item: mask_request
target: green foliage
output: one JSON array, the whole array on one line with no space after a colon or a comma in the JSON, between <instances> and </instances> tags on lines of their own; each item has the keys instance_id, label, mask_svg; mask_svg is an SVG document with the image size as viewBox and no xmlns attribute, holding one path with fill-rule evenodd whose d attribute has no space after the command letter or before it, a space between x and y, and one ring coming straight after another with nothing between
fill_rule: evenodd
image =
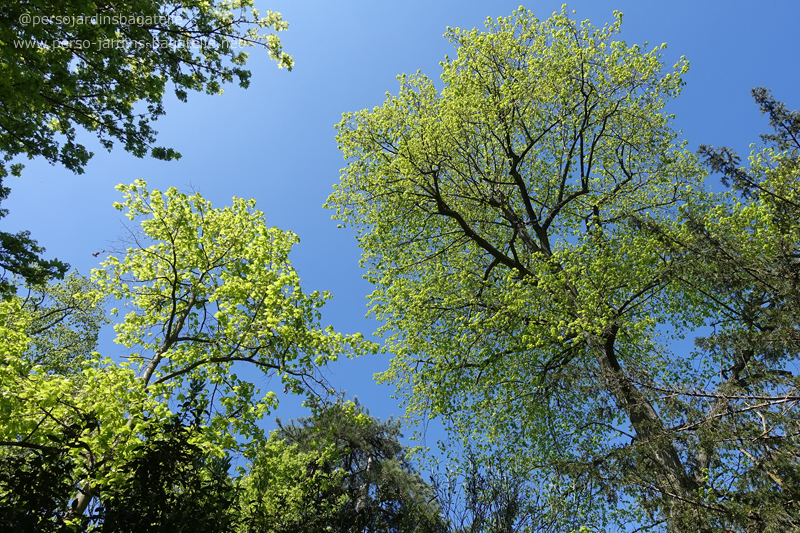
<instances>
[{"instance_id":1,"label":"green foliage","mask_svg":"<svg viewBox=\"0 0 800 533\"><path fill-rule=\"evenodd\" d=\"M67 264L57 260L45 260L40 257L45 251L36 241L30 238L30 232L25 231L14 234L0 231L0 266L3 270L0 280L0 297L7 298L15 293L16 289L14 283L5 278L10 273L19 276L24 279L27 284L34 286L40 286L52 279L62 279L68 268ZM4 187L0 177L0 202L6 199L10 191L9 187ZM8 214L7 209L0 209L0 220Z\"/></svg>"},{"instance_id":2,"label":"green foliage","mask_svg":"<svg viewBox=\"0 0 800 533\"><path fill-rule=\"evenodd\" d=\"M80 129L95 134L103 147L110 151L117 142L136 157L151 156L162 161L181 158L175 149L155 146L156 133L151 123L164 114L163 99L169 83L179 99L186 102L189 91L222 93L222 85L236 81L242 87L248 87L251 73L245 68L248 47L263 47L279 66L291 69L294 60L283 51L276 33L289 27L279 14L270 11L262 18L250 0L219 1L165 0L140 0L100 5L91 1L24 0L0 5L0 101L4 105L0 121L0 202L7 197L10 188L2 186L7 175L20 176L24 164L11 162L20 157L41 158L80 174L93 154L77 139ZM22 277L28 285L39 286L52 279L62 279L69 266L58 260L43 260L44 249L26 232L16 233L0 232L0 268ZM11 283L0 278L0 296L6 297L15 291ZM0 209L0 219L7 213Z\"/></svg>"},{"instance_id":3,"label":"green foliage","mask_svg":"<svg viewBox=\"0 0 800 533\"><path fill-rule=\"evenodd\" d=\"M691 205L682 213L684 224L675 232L660 226L650 228L663 237L670 255L683 258L678 270L681 282L696 287L703 298L713 330L696 341L704 370L694 382L651 384L670 399L661 416L673 419L675 439L686 451L696 477L702 482L702 495L707 506L704 519L722 530L780 532L800 527L800 474L796 396L798 355L800 351L800 276L800 201L800 143L796 134L800 129L800 113L789 111L761 87L752 92L762 112L768 114L775 133L762 136L764 146L753 144L748 167L741 167L738 155L730 149L701 146L700 153L713 171L722 173L722 180L733 189L718 196L712 205ZM698 512L692 511L686 521L697 520Z\"/></svg>"},{"instance_id":4,"label":"green foliage","mask_svg":"<svg viewBox=\"0 0 800 533\"><path fill-rule=\"evenodd\" d=\"M80 428L75 425L63 429L58 437L51 435L50 446L19 447L14 451L9 451L0 461L0 525L10 531L53 532L57 531L150 532L194 531L211 533L233 531L236 520L236 491L233 480L228 473L230 459L211 456L195 443L203 431L200 423L203 413L202 384L195 384L179 413L162 420L153 420L143 433L141 443L135 447L128 462L119 465L115 483L104 490L101 498L88 515L69 518L75 487L82 482L80 463L68 453L68 449L82 447L81 441L89 427Z\"/></svg>"},{"instance_id":5,"label":"green foliage","mask_svg":"<svg viewBox=\"0 0 800 533\"><path fill-rule=\"evenodd\" d=\"M0 301L0 342L3 347L4 356L9 359L0 368L10 369L12 359L16 364L28 347L29 339L26 330L30 326L32 319L29 314L23 311L22 306L22 301L18 298L11 298L4 301Z\"/></svg>"},{"instance_id":6,"label":"green foliage","mask_svg":"<svg viewBox=\"0 0 800 533\"><path fill-rule=\"evenodd\" d=\"M286 441L273 432L268 441L259 447L247 473L237 482L242 492L240 501L241 515L240 532L245 533L277 533L299 531L323 531L342 504L342 497L333 491L345 475L345 471L325 469L325 465L336 459L337 452L333 444L323 443L311 450L304 450Z\"/></svg>"},{"instance_id":7,"label":"green foliage","mask_svg":"<svg viewBox=\"0 0 800 533\"><path fill-rule=\"evenodd\" d=\"M442 415L469 454L437 489L463 479L467 528L528 528L535 531L598 530L627 523L673 531L784 531L798 528L797 396L798 308L800 114L789 111L762 88L753 94L775 130L752 155L746 169L732 150L702 147L701 154L735 191L716 195L702 190L703 171L678 142L662 110L665 100L679 93L685 62L665 72L657 52L615 41L621 19L601 29L570 20L564 10L541 22L522 9L508 18L487 22L488 32L449 30L459 54L443 62L442 91L423 75L402 76L400 92L381 107L345 115L337 137L348 164L328 204L339 219L356 227L368 278L377 286L370 298L394 361L380 379L396 383L414 419ZM701 325L713 326L713 333L697 340L697 351L672 353L661 331L678 338ZM513 466L510 480L492 478L487 468L501 460Z\"/></svg>"},{"instance_id":8,"label":"green foliage","mask_svg":"<svg viewBox=\"0 0 800 533\"><path fill-rule=\"evenodd\" d=\"M180 100L186 100L188 91L220 93L222 84L237 81L243 88L249 85L250 73L244 67L248 56L243 47L262 46L279 65L291 68L294 60L282 51L276 32L288 28L278 13L269 12L262 18L250 0L196 2L180 0L139 0L121 5L100 5L84 0L67 4L50 0L6 3L0 10L0 97L5 109L0 122L0 149L5 163L0 163L0 179L8 174L6 164L16 156L41 157L81 174L92 153L76 139L76 127L96 133L103 147L110 150L116 141L138 158L147 155L166 160L181 157L175 150L152 146L156 134L150 122L164 114L162 101L169 82ZM10 166L12 175L20 175L21 164Z\"/></svg>"},{"instance_id":9,"label":"green foliage","mask_svg":"<svg viewBox=\"0 0 800 533\"><path fill-rule=\"evenodd\" d=\"M131 423L131 416L138 414L140 431L145 429L148 421L141 418L141 412L149 413L149 419L167 417L167 407L153 398L148 397L142 383L130 369L98 358L84 364L79 375L61 375L42 371L42 367L33 365L25 358L24 349L3 353L0 368L0 444L5 455L16 450L42 450L52 454L64 463L74 465L74 475L81 482L72 484L70 498L81 499L77 493L78 485L89 500L95 492L118 483L121 475L118 468L136 454L141 442L140 435ZM16 304L15 314L28 324L30 319L22 311L18 301L4 303L8 307ZM73 513L61 519L81 520L82 508L78 514ZM24 332L25 328L19 323L17 332ZM18 333L25 340L24 333Z\"/></svg>"},{"instance_id":10,"label":"green foliage","mask_svg":"<svg viewBox=\"0 0 800 533\"><path fill-rule=\"evenodd\" d=\"M110 321L105 316L104 303L95 285L88 279L73 271L61 282L30 289L24 300L23 307L30 314L32 319L27 331L30 342L25 354L25 359L31 363L40 367L40 372L53 373L64 375L79 373L84 363L94 358L99 329Z\"/></svg>"},{"instance_id":11,"label":"green foliage","mask_svg":"<svg viewBox=\"0 0 800 533\"><path fill-rule=\"evenodd\" d=\"M67 531L64 517L68 515L70 498L74 489L76 462L64 451L45 448L14 453L4 453L0 461L0 525L6 531L36 533L45 533ZM74 530L84 531L88 524L88 518L83 518Z\"/></svg>"},{"instance_id":12,"label":"green foliage","mask_svg":"<svg viewBox=\"0 0 800 533\"><path fill-rule=\"evenodd\" d=\"M180 413L165 421L149 425L143 435L143 443L131 460L120 468L123 478L120 483L108 488L102 496L102 503L92 520L102 524L102 532L137 533L156 533L187 532L210 533L233 532L239 520L237 509L237 492L234 480L229 476L230 457L214 457L201 447L203 429L202 419L208 406L203 394L203 384L195 382L191 387Z\"/></svg>"},{"instance_id":13,"label":"green foliage","mask_svg":"<svg viewBox=\"0 0 800 533\"><path fill-rule=\"evenodd\" d=\"M331 511L324 517L312 515L312 520L295 525L295 530L348 532L436 532L444 530L445 525L439 516L430 487L424 483L408 459L409 450L399 443L399 422L392 420L384 422L372 417L358 403L339 401L335 404L316 407L312 416L287 425L280 424L276 436L301 453L317 453L331 451L324 461L319 461L314 468L337 480L318 492L318 501L327 503Z\"/></svg>"},{"instance_id":14,"label":"green foliage","mask_svg":"<svg viewBox=\"0 0 800 533\"><path fill-rule=\"evenodd\" d=\"M239 433L249 437L261 434L254 423L277 406L278 401L274 391L261 395L252 383L237 377L233 363L248 363L268 376L278 376L286 389L296 393L327 392L327 386L317 369L351 349L359 353L372 347L358 335L346 336L319 326L319 309L330 296L327 292L303 293L299 277L287 257L297 238L293 233L267 227L253 200L234 199L231 207L212 209L210 203L197 194L190 196L171 189L165 192L147 190L143 180L129 186L119 186L126 200L116 206L132 220L141 220L141 232L134 234L128 250L105 260L103 269L94 271L94 279L101 291L123 302L123 320L115 325L118 343L135 351L128 356L155 395L182 400L180 387L189 380L199 380L216 389L217 409L209 424L225 448L237 447L233 435Z\"/></svg>"},{"instance_id":15,"label":"green foliage","mask_svg":"<svg viewBox=\"0 0 800 533\"><path fill-rule=\"evenodd\" d=\"M348 163L328 203L339 219L356 228L368 279L377 286L371 297L373 315L385 322L386 350L395 356L381 380L396 383L412 417L444 416L457 436L487 455L496 447L513 447L543 503L543 516L555 529L571 527L575 514L559 526L565 501L585 523L603 526L616 520L647 519L646 495L623 475L634 456L650 474L649 489L691 501L696 486L658 415L658 394L635 385L642 381L667 381L691 368L688 359L679 359L659 346L655 325L692 326L701 324L705 312L696 293L671 281L672 266L658 237L636 230L641 217L672 225L680 205L702 200L702 169L678 141L663 110L665 101L679 93L688 64L683 60L666 72L659 54L664 45L649 50L617 40L622 16L601 29L571 20L564 10L541 22L522 8L509 17L487 22L488 31L450 29L447 36L457 47L457 56L442 62L442 91L423 75L400 76L400 91L380 107L344 115L337 140ZM616 504L622 497L643 503L641 507ZM655 510L670 516L670 502Z\"/></svg>"},{"instance_id":16,"label":"green foliage","mask_svg":"<svg viewBox=\"0 0 800 533\"><path fill-rule=\"evenodd\" d=\"M360 335L345 336L319 325L319 309L331 295L317 292L305 294L287 256L297 238L294 234L267 227L254 202L235 199L231 208L215 209L200 196L147 190L143 182L119 187L126 199L118 207L141 224L141 232L132 231L132 247L108 258L90 281L75 276L24 303L18 296L0 302L0 334L4 348L0 355L0 443L4 450L44 450L74 467L70 511L60 519L76 525L101 501L116 523L130 523L122 511L128 504L114 506L113 501L170 501L167 489L186 495L226 488L224 458L241 453L251 460L267 440L257 423L278 404L275 392L261 392L253 382L237 377L238 368L247 363L267 378L278 377L285 391L310 395L327 394L329 386L320 375L320 367L342 355L374 350ZM107 297L121 301L125 315L116 325L117 341L131 350L125 363L116 363L91 352L101 320L97 307ZM170 413L181 404L193 415L187 430ZM165 508L155 505L154 512L160 517ZM117 492L128 485L124 497ZM201 502L200 494L191 501Z\"/></svg>"}]
</instances>

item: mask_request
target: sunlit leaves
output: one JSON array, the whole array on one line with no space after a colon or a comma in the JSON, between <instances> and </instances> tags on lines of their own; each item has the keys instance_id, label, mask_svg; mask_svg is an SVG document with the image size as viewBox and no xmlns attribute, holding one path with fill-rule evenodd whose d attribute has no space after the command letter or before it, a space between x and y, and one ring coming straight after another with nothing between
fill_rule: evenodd
<instances>
[{"instance_id":1,"label":"sunlit leaves","mask_svg":"<svg viewBox=\"0 0 800 533\"><path fill-rule=\"evenodd\" d=\"M619 39L621 15L603 29L571 19L565 10L541 21L522 8L509 17L487 21L487 31L450 29L447 34L458 54L442 62L442 89L421 73L400 76L400 90L380 107L346 114L338 127L338 142L348 164L327 204L337 212L333 216L356 229L368 278L377 288L371 295L372 313L385 324L386 350L395 356L381 380L396 383L412 417L443 416L461 439L478 441L484 452L498 446L512 446L544 470L601 456L630 428L619 424L627 417L637 420L636 431L650 433L658 421L643 422L638 409L649 400L622 382L660 375L673 365L654 339L657 323L696 324L703 318L692 295L670 282L670 262L664 259L658 238L635 230L642 219L674 223L679 206L698 198L703 174L694 157L678 142L663 108L666 101L679 93L688 64L682 59L671 69L664 69L661 47L630 46Z\"/></svg>"},{"instance_id":2,"label":"sunlit leaves","mask_svg":"<svg viewBox=\"0 0 800 533\"><path fill-rule=\"evenodd\" d=\"M254 201L235 198L231 207L216 209L198 194L189 196L174 189L148 191L144 182L138 181L132 185L119 187L126 201L115 205L133 221L140 221L141 230L132 232L127 251L109 257L94 275L100 288L124 303L120 312L125 319L116 325L117 342L131 349L144 380L160 394L171 396L189 379L207 382L216 392L219 414L211 423L222 437L231 426L235 433L259 434L252 424L277 406L277 395L262 392L234 372L234 363L244 364L282 381L282 386L297 393L324 393L327 387L317 370L350 349L368 349L359 336L343 336L319 325L320 308L330 296L327 292L303 293L299 277L287 258L292 245L299 240L293 233L267 226Z\"/></svg>"},{"instance_id":3,"label":"sunlit leaves","mask_svg":"<svg viewBox=\"0 0 800 533\"><path fill-rule=\"evenodd\" d=\"M124 201L115 205L136 225L129 229L127 248L109 256L93 274L93 283L75 276L47 290L49 297L34 297L26 308L17 297L0 303L0 332L4 347L0 369L0 442L12 450L40 449L62 455L75 466L72 473L81 485L71 513L84 514L90 501L123 481L122 465L136 463L145 436L191 398L198 403L196 427L187 438L205 458L243 454L252 460L268 439L258 423L279 404L276 392L260 389L273 378L284 392L325 396L332 391L320 370L341 355L356 355L375 349L359 335L342 335L320 325L320 309L331 296L325 292L305 293L287 255L298 239L293 233L268 226L253 200L234 199L231 206L217 209L199 195L147 189L143 180L133 184L119 186ZM104 299L115 299L116 341L129 350L121 363L91 351L101 319L97 313Z\"/></svg>"}]
</instances>

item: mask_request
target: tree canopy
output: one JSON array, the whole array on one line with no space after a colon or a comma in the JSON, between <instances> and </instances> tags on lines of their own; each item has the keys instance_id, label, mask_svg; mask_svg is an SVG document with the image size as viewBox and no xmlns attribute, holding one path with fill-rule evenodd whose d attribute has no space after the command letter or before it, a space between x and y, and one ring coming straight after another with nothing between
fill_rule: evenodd
<instances>
[{"instance_id":1,"label":"tree canopy","mask_svg":"<svg viewBox=\"0 0 800 533\"><path fill-rule=\"evenodd\" d=\"M131 230L129 248L112 255L93 274L94 286L70 279L71 286L52 290L51 307L26 308L18 296L2 303L4 345L0 399L0 444L11 449L54 452L59 460L75 462L81 489L73 495L72 519L79 519L94 498L120 484L125 466L145 452L142 443L151 425L168 420L175 403L186 403L192 384L203 384L194 394L205 405L201 436L191 441L202 453L219 456L232 452L251 459L266 437L257 423L279 404L275 392L259 390L252 381L236 376L246 363L267 377L280 379L283 391L324 397L330 390L319 369L339 356L373 350L359 335L342 335L319 325L319 309L330 296L327 292L305 294L287 256L297 237L291 233L268 227L253 201L234 199L232 207L214 209L202 196L151 190L142 182L119 187L126 200L116 206L142 227ZM115 325L118 343L131 350L119 364L92 351L95 337L81 333L82 326L96 333L99 318L90 309L107 297L121 302L124 316ZM86 302L67 312L58 306L65 292ZM77 359L65 362L63 350L72 350ZM61 331L73 321L79 328ZM72 290L90 290L78 296ZM48 323L46 316L61 318Z\"/></svg>"},{"instance_id":2,"label":"tree canopy","mask_svg":"<svg viewBox=\"0 0 800 533\"><path fill-rule=\"evenodd\" d=\"M237 81L242 88L249 85L250 73L245 67L248 46L261 46L283 67L291 68L294 60L284 52L275 32L288 28L278 13L269 12L262 18L251 0L196 2L177 0L142 0L118 6L82 1L68 3L49 1L9 3L0 8L0 70L0 98L5 106L0 122L0 151L3 155L0 177L20 174L21 164L5 165L16 156L41 157L81 174L92 153L76 139L77 127L96 134L103 147L110 150L116 141L138 158L149 154L160 159L174 159L180 155L172 149L152 146L156 134L150 123L164 113L163 98L170 82L178 99L186 101L189 91L220 93L223 84Z\"/></svg>"},{"instance_id":3,"label":"tree canopy","mask_svg":"<svg viewBox=\"0 0 800 533\"><path fill-rule=\"evenodd\" d=\"M700 352L675 352L668 343L707 323L726 323L740 334L748 329L743 296L762 318L780 313L777 301L757 297L751 280L742 285L724 272L729 268L742 275L740 263L707 261L733 256L726 240L744 257L774 263L780 242L784 259L796 257L795 233L777 233L777 221L797 220L776 214L775 193L759 193L759 200L746 203L706 192L699 160L678 141L664 102L679 94L688 64L682 59L669 70L663 67L660 47L631 46L618 39L622 15L601 29L571 19L565 9L542 22L522 8L509 17L487 21L487 31L450 29L446 35L456 47L458 56L444 60L441 91L423 74L400 76L400 90L380 107L347 114L338 127L338 142L348 164L327 204L345 224L355 226L369 280L374 284L371 312L384 323L385 350L395 356L380 380L396 383L413 418L444 417L460 440L475 446L487 461L497 451L516 450L515 468L527 470L527 481L537 489L539 528L606 528L615 523L666 524L671 531L723 529L753 522L758 490L777 490L761 459L714 432L723 419L736 439L746 439L738 424L751 423L793 401L785 366L796 353L764 348L762 359L711 348L729 336L719 334L699 343ZM794 125L774 118L783 130L776 139L782 153L768 150L756 156L745 190L753 193L764 176L795 176L796 167L787 163ZM756 360L766 364L763 385L778 396L748 389ZM794 434L776 421L772 430L755 428L776 442ZM761 187L767 191L779 186L788 199L795 186L782 180ZM698 235L693 220L705 225L706 241ZM748 454L756 469L737 467ZM782 315L786 329L797 322L792 315Z\"/></svg>"},{"instance_id":4,"label":"tree canopy","mask_svg":"<svg viewBox=\"0 0 800 533\"><path fill-rule=\"evenodd\" d=\"M409 460L410 451L400 443L400 425L398 420L381 421L373 417L357 402L346 402L341 399L334 404L315 407L312 417L306 417L285 425L279 422L279 429L276 434L299 451L314 451L329 446L335 453L331 459L319 465L320 469L332 475L338 472L342 475L341 480L322 493L321 500L329 502L341 502L323 522L302 525L302 531L334 531L343 533L380 532L402 532L443 533L446 529L446 522L441 518L432 492Z\"/></svg>"},{"instance_id":5,"label":"tree canopy","mask_svg":"<svg viewBox=\"0 0 800 533\"><path fill-rule=\"evenodd\" d=\"M543 21L521 7L509 17L487 20L487 31L447 29L457 55L444 59L440 84L420 73L400 76L400 90L381 106L344 115L336 136L347 163L327 203L341 222L355 228L372 291L370 305L392 363L377 379L395 384L412 423L439 417L449 432L438 457L403 445L397 420L381 421L337 391L324 369L340 357L378 352L377 344L323 326L321 311L330 293L306 290L288 257L299 237L269 225L253 200L236 199L219 209L198 194L149 189L143 180L117 187L123 198L114 205L131 223L124 238L88 279L73 273L57 284L67 265L39 258L43 251L27 233L0 234L0 266L15 276L0 281L0 528L41 532L201 531L206 533L357 532L489 533L630 530L773 533L800 529L800 428L797 424L800 280L800 116L760 87L752 95L774 131L752 146L747 166L733 149L702 145L695 155L679 137L665 106L680 93L689 64L682 58L670 68L664 62L665 46L630 45L620 39L622 14L603 27L577 21L565 8ZM119 143L136 156L176 159L177 151L153 145L167 82L184 101L190 90L218 93L227 82L249 83L240 45L264 45L280 66L292 67L274 32L286 28L278 13L261 19L248 0L229 2L134 2L123 16L119 7L77 2L58 10L46 0L0 8L0 99L6 111L0 118L0 178L20 172L19 157L42 157L80 174L92 153L77 140L82 129L97 135L104 149ZM265 432L262 420L279 406L278 390L305 397L312 414ZM123 353L114 359L98 354L98 331L111 321ZM426 484L412 459L437 466ZM719 175L727 190L713 193L707 171Z\"/></svg>"},{"instance_id":6,"label":"tree canopy","mask_svg":"<svg viewBox=\"0 0 800 533\"><path fill-rule=\"evenodd\" d=\"M666 245L665 255L683 257L676 269L676 279L701 294L711 330L696 339L696 359L708 367L695 374L695 382L649 383L650 387L670 401L665 403L663 417L673 420L672 431L696 472L702 472L703 502L709 507L709 522L722 529L780 531L796 529L800 523L798 497L797 399L800 318L797 313L800 261L800 204L797 199L800 170L800 114L789 111L764 88L755 88L752 93L763 114L767 114L774 133L762 135L763 146L753 144L748 167L743 167L734 150L701 145L699 152L709 169L720 173L730 192L716 196L713 203L690 205L682 214L680 231L645 225L646 229L661 235Z\"/></svg>"},{"instance_id":7,"label":"tree canopy","mask_svg":"<svg viewBox=\"0 0 800 533\"><path fill-rule=\"evenodd\" d=\"M163 98L170 87L179 100L186 101L190 91L221 93L224 84L235 82L246 89L252 74L245 68L249 47L263 47L281 68L291 69L294 59L283 51L277 33L289 27L280 14L269 11L263 18L250 0L193 2L182 0L139 0L122 5L102 4L83 0L66 4L54 0L3 3L0 13L0 201L6 198L10 190L2 182L8 175L19 176L24 166L17 159L41 157L81 175L93 154L80 137L81 130L95 134L102 147L110 151L116 142L137 157L151 156L165 161L181 157L174 148L155 146L157 133L151 123L165 113ZM0 231L0 267L36 285L64 275L69 267L61 261L41 259L44 250L25 232L14 234ZM8 281L0 285L6 294L12 290Z\"/></svg>"}]
</instances>

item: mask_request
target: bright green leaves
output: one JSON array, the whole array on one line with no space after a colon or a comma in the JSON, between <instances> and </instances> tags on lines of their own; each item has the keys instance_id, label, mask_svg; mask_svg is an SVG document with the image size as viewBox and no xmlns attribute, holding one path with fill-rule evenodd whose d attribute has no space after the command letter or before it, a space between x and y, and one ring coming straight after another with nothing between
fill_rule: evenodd
<instances>
[{"instance_id":1,"label":"bright green leaves","mask_svg":"<svg viewBox=\"0 0 800 533\"><path fill-rule=\"evenodd\" d=\"M42 366L40 372L49 372L64 375L79 373L85 362L93 359L100 327L110 322L105 316L103 305L103 297L94 285L86 278L81 276L76 272L71 272L64 281L29 290L24 306L25 310L31 314L32 320L27 329L31 342L25 354L25 358L32 363Z\"/></svg>"},{"instance_id":2,"label":"bright green leaves","mask_svg":"<svg viewBox=\"0 0 800 533\"><path fill-rule=\"evenodd\" d=\"M293 457L291 448L268 441L258 423L279 405L276 392L260 390L256 383L277 378L284 393L324 395L332 391L320 369L343 354L356 355L376 349L360 335L342 335L320 325L320 309L331 296L325 292L304 293L288 255L298 236L267 225L254 201L234 198L231 206L217 209L199 195L147 189L143 180L132 184L118 186L124 200L114 205L139 227L130 228L126 250L110 255L93 274L92 283L75 275L31 298L25 306L16 297L0 302L0 340L3 346L0 370L0 441L12 449L34 448L69 458L84 495L73 495L77 514L83 513L90 500L122 482L123 466L135 463L145 448L141 444L155 425L171 419L176 408L194 402L197 420L189 440L204 456L221 458L241 453L251 460L266 449L281 462L278 473L253 472L252 482L261 475L268 483L281 483L298 502L323 486L323 476L309 475L300 487L289 489L305 472L306 456ZM105 298L115 298L117 342L130 350L122 363L102 358L94 349L98 327L105 321L99 313ZM284 493L273 493L272 512L278 514ZM321 461L333 452L320 449Z\"/></svg>"},{"instance_id":3,"label":"bright green leaves","mask_svg":"<svg viewBox=\"0 0 800 533\"><path fill-rule=\"evenodd\" d=\"M64 441L75 438L80 440L81 448L94 451L107 449L113 441L121 454L128 440L119 437L131 434L125 430L129 413L158 412L158 408L146 403L142 384L128 368L112 364L110 360L99 360L96 354L81 353L93 343L92 334L96 335L97 318L88 303L77 311L87 315L78 317L79 329L63 331L57 322L53 328L47 316L58 316L64 309L58 304L64 304L63 291L69 289L72 283L87 283L74 276L60 287L54 287L50 293L52 307L45 308L23 304L18 297L0 303L0 341L3 348L0 374L0 441L9 442L19 441L19 445L57 449L73 446ZM70 324L75 317L67 313L61 316L64 324ZM72 346L75 350L75 360L70 360L65 354ZM89 426L92 430L84 435Z\"/></svg>"},{"instance_id":4,"label":"bright green leaves","mask_svg":"<svg viewBox=\"0 0 800 533\"><path fill-rule=\"evenodd\" d=\"M327 389L318 369L344 352L371 349L359 336L345 336L319 326L320 308L331 295L317 292L305 294L287 256L298 236L266 225L263 213L255 209L255 201L235 198L231 207L216 209L198 194L189 196L174 189L149 191L142 180L128 186L119 186L125 201L115 205L132 221L140 222L141 231L133 232L126 253L110 256L94 274L98 287L124 303L120 311L125 320L116 325L117 342L129 348L143 378L161 395L171 396L190 380L199 380L216 389L221 414L211 422L221 438L230 427L234 433L257 434L254 423L278 405L275 393L263 393L234 373L235 363L244 363L282 381L282 387L297 393L306 393L315 388Z\"/></svg>"},{"instance_id":5,"label":"bright green leaves","mask_svg":"<svg viewBox=\"0 0 800 533\"><path fill-rule=\"evenodd\" d=\"M698 322L699 311L670 285L670 264L657 237L636 230L644 219L673 224L678 206L697 198L703 175L694 158L678 141L663 110L665 101L679 93L688 65L682 60L666 73L659 52L618 41L621 17L603 28L573 21L562 11L541 22L522 8L510 17L487 22L487 31L450 29L447 36L457 48L457 57L444 60L441 91L423 74L400 76L400 90L380 107L346 114L338 127L338 142L348 164L327 205L337 210L334 217L356 228L368 279L377 286L371 297L372 313L385 323L386 350L396 355L382 379L396 383L414 416L445 415L460 436L485 441L488 447L514 441L535 462L586 460L620 434L612 427L592 424L604 409L644 404L646 399L629 387L624 398L618 385L621 374L654 380L670 363L661 353L650 352L657 323Z\"/></svg>"},{"instance_id":6,"label":"bright green leaves","mask_svg":"<svg viewBox=\"0 0 800 533\"><path fill-rule=\"evenodd\" d=\"M119 460L126 457L140 442L138 436L133 430L129 416L135 413L141 429L143 412L151 416L164 415L166 407L152 401L145 393L143 384L130 369L113 364L109 359L84 362L81 373L68 376L43 372L43 366L32 366L18 354L6 352L3 357L2 374L0 382L0 440L9 446L66 452L76 460L79 466L78 475L91 477L96 485L113 483L113 479L97 476L98 463ZM13 305L4 301L3 306ZM107 455L111 449L114 455ZM104 468L113 466L111 462Z\"/></svg>"},{"instance_id":7,"label":"bright green leaves","mask_svg":"<svg viewBox=\"0 0 800 533\"><path fill-rule=\"evenodd\" d=\"M266 531L283 531L296 530L301 523L307 526L329 523L345 501L345 495L338 495L334 499L328 496L347 474L344 470L329 471L326 467L338 458L335 444L331 443L314 450L300 450L298 446L290 444L273 432L267 442L257 448L255 458L249 469L249 473L241 478L239 485L243 493L241 497L244 503L242 519L249 527L248 531L255 530L259 526Z\"/></svg>"},{"instance_id":8,"label":"bright green leaves","mask_svg":"<svg viewBox=\"0 0 800 533\"><path fill-rule=\"evenodd\" d=\"M444 61L441 93L425 75L400 76L400 94L389 97L383 107L346 114L339 128L338 140L348 164L328 204L340 219L357 227L369 278L378 288L371 298L376 317L387 321L386 331L395 331L387 347L399 355L388 377L403 381L401 367L422 379L410 378L421 388L433 382L416 361L419 353L436 374L439 391L465 391L464 386L443 386L461 375L475 383L486 380L489 364L513 354L539 367L573 344L604 333L611 324L631 326L628 334L636 338L652 329L653 316L667 316L675 309L652 295L662 286L657 241L630 231L636 218L670 219L676 206L690 198L701 175L694 157L681 150L662 110L665 99L678 93L687 64L682 62L665 75L658 48L650 52L614 40L621 20L600 29L570 20L564 11L541 22L522 9L510 17L487 23L488 31L451 29L446 36L457 46L458 57ZM531 382L531 375L498 377L498 382Z\"/></svg>"}]
</instances>

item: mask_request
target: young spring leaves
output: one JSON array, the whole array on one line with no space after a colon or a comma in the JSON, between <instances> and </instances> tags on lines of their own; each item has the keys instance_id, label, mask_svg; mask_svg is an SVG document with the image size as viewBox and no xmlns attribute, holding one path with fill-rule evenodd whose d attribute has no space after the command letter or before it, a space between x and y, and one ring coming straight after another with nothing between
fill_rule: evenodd
<instances>
[{"instance_id":1,"label":"young spring leaves","mask_svg":"<svg viewBox=\"0 0 800 533\"><path fill-rule=\"evenodd\" d=\"M129 248L104 260L103 268L93 272L94 285L76 278L49 289L50 297L27 309L17 297L0 303L0 338L5 346L0 373L0 445L17 457L29 450L68 461L72 467L70 484L81 489L66 497L72 505L59 519L82 522L124 480L126 465L138 464L147 448L143 442L189 400L199 402L198 419L187 438L200 455L220 458L242 452L252 461L268 440L257 423L279 403L275 392L260 392L252 380L253 371L260 371L262 380L277 377L283 391L311 395L330 392L319 368L343 354L357 354L374 349L358 335L345 336L319 325L320 308L331 295L317 292L305 294L287 256L297 236L268 226L253 202L235 198L232 206L217 210L199 195L185 195L174 189L150 192L142 180L119 188L125 199L116 206L142 227L131 233ZM117 342L129 348L128 361L119 363L87 351L101 322L94 307L105 297L115 297L123 310L122 320L116 324ZM77 345L79 359L71 360L64 353Z\"/></svg>"},{"instance_id":2,"label":"young spring leaves","mask_svg":"<svg viewBox=\"0 0 800 533\"><path fill-rule=\"evenodd\" d=\"M585 483L587 469L574 466L601 460L625 434L635 433L646 444L659 489L682 495L693 489L673 447L662 439L663 428L649 396L630 381L673 371L680 365L653 348L655 324L699 320L692 298L669 284L670 265L662 260L658 238L635 231L638 218L672 221L678 206L694 198L703 173L679 143L663 110L664 102L679 93L688 64L682 59L665 73L658 46L651 51L616 40L622 16L601 29L571 20L565 10L541 22L522 8L511 16L487 22L488 31L451 29L447 35L459 53L443 62L441 92L425 75L400 76L400 93L389 97L382 107L345 114L337 138L348 164L328 203L338 218L356 227L368 277L377 287L371 296L374 315L385 322L386 348L395 358L381 379L396 383L414 416L445 415L460 437L495 446L515 446L542 477L541 492L558 508L566 498L602 489L603 481Z\"/></svg>"},{"instance_id":3,"label":"young spring leaves","mask_svg":"<svg viewBox=\"0 0 800 533\"><path fill-rule=\"evenodd\" d=\"M287 258L292 245L299 240L293 233L267 226L254 201L235 198L231 207L216 209L198 194L189 196L174 189L148 191L143 180L119 188L126 201L115 205L133 221L141 221L141 231L132 234L130 246L122 255L111 255L93 275L102 290L123 302L124 320L115 326L118 342L132 350L131 359L138 363L142 381L158 395L170 398L180 394L183 385L197 379L214 389L215 404L210 422L225 447L234 447L236 432L251 436L260 434L254 423L278 405L276 393L261 394L252 383L237 376L233 363L246 363L270 377L279 377L283 388L296 393L326 392L327 387L318 370L346 351L368 349L359 335L346 336L319 325L319 309L330 296L327 292L303 293L299 277Z\"/></svg>"},{"instance_id":4,"label":"young spring leaves","mask_svg":"<svg viewBox=\"0 0 800 533\"><path fill-rule=\"evenodd\" d=\"M32 358L28 352L33 342L28 333L40 317L26 309L18 297L0 302L0 341L3 347L0 363L0 444L4 457L23 458L31 454L58 456L71 465L68 486L74 487L74 478L81 481L85 493L112 485L118 480L114 466L131 456L140 443L129 417L132 413L147 413L150 419L162 417L168 413L165 405L146 396L143 384L129 368L115 364L109 359L101 360L98 353L76 366L62 367L61 351L56 349L52 363L39 357ZM0 500L5 506L10 501L27 501L24 494L5 494L6 487L0 487ZM62 507L67 510L67 503L79 494L70 494ZM38 487L30 486L23 491L36 492ZM35 497L42 498L43 493L36 493Z\"/></svg>"}]
</instances>

